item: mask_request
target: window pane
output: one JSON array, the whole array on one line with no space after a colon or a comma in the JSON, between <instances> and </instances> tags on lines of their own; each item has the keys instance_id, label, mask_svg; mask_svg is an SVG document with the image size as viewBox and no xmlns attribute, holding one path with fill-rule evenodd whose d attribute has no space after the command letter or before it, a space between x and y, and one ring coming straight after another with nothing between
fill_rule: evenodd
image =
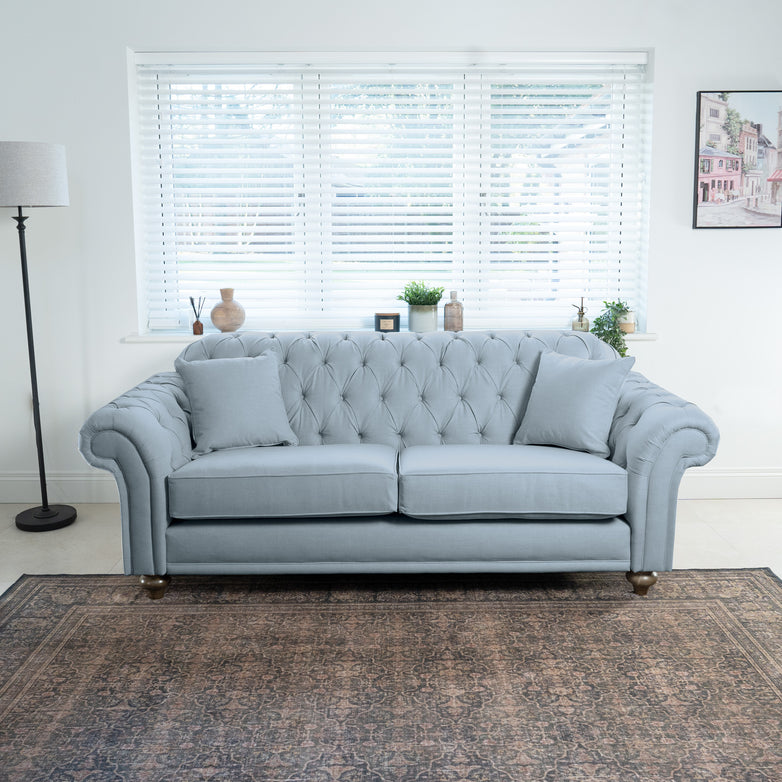
<instances>
[{"instance_id":1,"label":"window pane","mask_svg":"<svg viewBox=\"0 0 782 782\"><path fill-rule=\"evenodd\" d=\"M605 57L532 60L517 66L419 67L258 66L235 63L173 65L147 56L137 67L137 198L145 318L141 329L185 328L190 318L189 297L207 296L207 313L222 287L232 287L247 311L246 328L371 328L373 311L407 310L395 297L411 279L460 291L468 327L566 327L581 295L595 312L605 298L629 299L644 321L649 110L645 66L632 56L624 64L607 62Z\"/></svg>"}]
</instances>

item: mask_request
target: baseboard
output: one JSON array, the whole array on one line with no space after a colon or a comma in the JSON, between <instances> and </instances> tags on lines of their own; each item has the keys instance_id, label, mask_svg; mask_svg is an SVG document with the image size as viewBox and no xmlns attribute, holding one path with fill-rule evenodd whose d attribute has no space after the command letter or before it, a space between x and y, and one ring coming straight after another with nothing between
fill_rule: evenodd
<instances>
[{"instance_id":1,"label":"baseboard","mask_svg":"<svg viewBox=\"0 0 782 782\"><path fill-rule=\"evenodd\" d=\"M782 470L778 469L762 470L758 469L714 470L706 468L692 468L685 473L680 486L679 499L757 499L782 498Z\"/></svg>"},{"instance_id":2,"label":"baseboard","mask_svg":"<svg viewBox=\"0 0 782 782\"><path fill-rule=\"evenodd\" d=\"M687 471L682 480L679 493L679 499L731 499L782 498L782 470L711 470L707 468L694 468ZM110 475L100 475L84 473L48 473L47 478L47 487L50 503L118 503L118 494L114 478ZM40 501L40 488L37 473L6 473L0 475L0 503L31 503Z\"/></svg>"},{"instance_id":3,"label":"baseboard","mask_svg":"<svg viewBox=\"0 0 782 782\"><path fill-rule=\"evenodd\" d=\"M47 492L50 503L117 503L119 499L115 480L110 474L103 475L84 473L51 473L47 472ZM40 503L41 498L40 483L37 473L0 473L0 503Z\"/></svg>"}]
</instances>

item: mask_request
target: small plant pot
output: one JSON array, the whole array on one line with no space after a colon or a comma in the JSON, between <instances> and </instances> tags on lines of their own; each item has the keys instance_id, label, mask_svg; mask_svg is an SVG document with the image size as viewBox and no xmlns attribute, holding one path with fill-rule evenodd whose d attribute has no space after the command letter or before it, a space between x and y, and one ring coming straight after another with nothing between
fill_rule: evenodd
<instances>
[{"instance_id":1,"label":"small plant pot","mask_svg":"<svg viewBox=\"0 0 782 782\"><path fill-rule=\"evenodd\" d=\"M408 327L410 332L429 332L437 330L437 304L433 305L409 305L409 318Z\"/></svg>"},{"instance_id":2,"label":"small plant pot","mask_svg":"<svg viewBox=\"0 0 782 782\"><path fill-rule=\"evenodd\" d=\"M636 328L635 317L635 313L632 311L627 311L624 315L620 316L617 321L620 330L625 333L634 333Z\"/></svg>"}]
</instances>

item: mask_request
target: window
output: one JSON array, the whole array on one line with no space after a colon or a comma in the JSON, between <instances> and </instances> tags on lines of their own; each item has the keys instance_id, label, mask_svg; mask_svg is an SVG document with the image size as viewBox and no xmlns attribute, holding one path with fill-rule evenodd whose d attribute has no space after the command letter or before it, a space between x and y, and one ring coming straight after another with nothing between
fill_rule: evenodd
<instances>
[{"instance_id":1,"label":"window","mask_svg":"<svg viewBox=\"0 0 782 782\"><path fill-rule=\"evenodd\" d=\"M649 136L649 94L645 53L563 54L498 55L494 64L465 64L464 57L382 55L359 63L333 55L311 55L316 64L272 61L262 55L134 55L134 180L142 330L184 329L191 315L188 297L208 296L207 315L221 287L233 287L247 312L246 328L371 328L374 311L400 310L404 324L407 306L395 299L408 280L419 280L459 291L469 328L566 327L581 296L595 315L605 299L628 299L643 319L645 308L645 271Z\"/></svg>"}]
</instances>

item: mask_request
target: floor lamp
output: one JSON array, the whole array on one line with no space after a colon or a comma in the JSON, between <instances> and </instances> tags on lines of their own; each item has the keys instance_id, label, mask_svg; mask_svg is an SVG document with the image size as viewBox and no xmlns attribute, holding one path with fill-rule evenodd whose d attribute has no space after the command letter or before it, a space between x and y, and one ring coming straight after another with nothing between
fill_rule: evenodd
<instances>
[{"instance_id":1,"label":"floor lamp","mask_svg":"<svg viewBox=\"0 0 782 782\"><path fill-rule=\"evenodd\" d=\"M34 346L27 266L24 207L55 206L67 206L69 202L64 147L56 144L28 142L0 142L0 207L14 207L19 211L13 218L17 223L20 250L30 372L31 376L33 413L42 504L24 511L16 516L16 527L26 531L47 531L67 526L76 519L76 510L68 505L49 505L47 492Z\"/></svg>"}]
</instances>

